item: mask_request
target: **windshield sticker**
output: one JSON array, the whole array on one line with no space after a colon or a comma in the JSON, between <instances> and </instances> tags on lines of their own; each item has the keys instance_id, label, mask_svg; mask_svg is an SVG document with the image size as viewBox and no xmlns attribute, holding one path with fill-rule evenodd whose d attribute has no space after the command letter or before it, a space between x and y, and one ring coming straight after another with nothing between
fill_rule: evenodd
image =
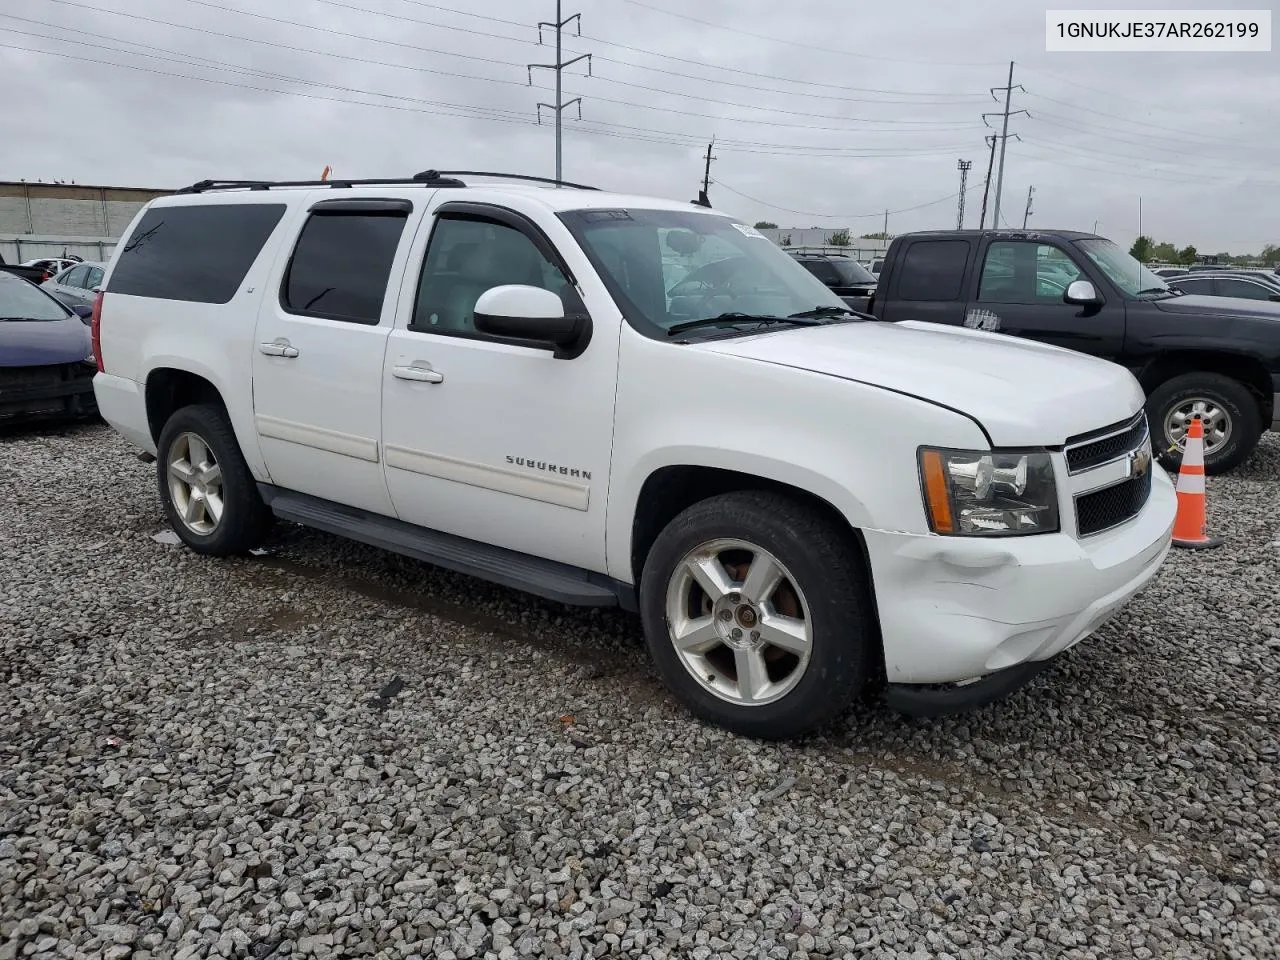
<instances>
[{"instance_id":1,"label":"windshield sticker","mask_svg":"<svg viewBox=\"0 0 1280 960\"><path fill-rule=\"evenodd\" d=\"M767 239L764 235L754 228L741 223L731 222L731 225L739 232L745 236L754 238Z\"/></svg>"},{"instance_id":2,"label":"windshield sticker","mask_svg":"<svg viewBox=\"0 0 1280 960\"><path fill-rule=\"evenodd\" d=\"M973 308L966 313L963 325L968 328L993 332L1000 330L1001 321L998 315L989 310Z\"/></svg>"}]
</instances>

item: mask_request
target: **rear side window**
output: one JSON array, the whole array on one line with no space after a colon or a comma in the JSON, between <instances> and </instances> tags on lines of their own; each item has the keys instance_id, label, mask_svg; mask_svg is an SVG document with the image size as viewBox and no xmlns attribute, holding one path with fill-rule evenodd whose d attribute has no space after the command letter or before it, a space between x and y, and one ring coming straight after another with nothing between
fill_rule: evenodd
<instances>
[{"instance_id":1,"label":"rear side window","mask_svg":"<svg viewBox=\"0 0 1280 960\"><path fill-rule=\"evenodd\" d=\"M297 242L281 289L281 305L290 313L340 321L374 325L379 322L393 261L407 218L405 211L349 212L336 209L329 211L316 210L307 220Z\"/></svg>"},{"instance_id":2,"label":"rear side window","mask_svg":"<svg viewBox=\"0 0 1280 960\"><path fill-rule=\"evenodd\" d=\"M898 284L898 299L912 301L947 301L960 299L970 244L967 240L947 240L925 241L913 242L906 251Z\"/></svg>"},{"instance_id":3,"label":"rear side window","mask_svg":"<svg viewBox=\"0 0 1280 960\"><path fill-rule=\"evenodd\" d=\"M121 247L110 281L109 293L143 297L218 304L230 302L286 208L284 204L208 204L202 205L153 207L145 214Z\"/></svg>"}]
</instances>

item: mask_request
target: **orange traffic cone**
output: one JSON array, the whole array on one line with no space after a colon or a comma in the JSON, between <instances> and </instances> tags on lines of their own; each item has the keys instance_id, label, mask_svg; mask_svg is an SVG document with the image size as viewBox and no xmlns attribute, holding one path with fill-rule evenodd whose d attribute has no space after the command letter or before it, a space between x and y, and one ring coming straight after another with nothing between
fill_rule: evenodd
<instances>
[{"instance_id":1,"label":"orange traffic cone","mask_svg":"<svg viewBox=\"0 0 1280 960\"><path fill-rule=\"evenodd\" d=\"M1204 460L1203 424L1197 416L1190 424L1176 485L1177 509L1173 531L1173 545L1181 548L1206 549L1222 545L1222 539L1208 536L1206 530L1206 489Z\"/></svg>"}]
</instances>

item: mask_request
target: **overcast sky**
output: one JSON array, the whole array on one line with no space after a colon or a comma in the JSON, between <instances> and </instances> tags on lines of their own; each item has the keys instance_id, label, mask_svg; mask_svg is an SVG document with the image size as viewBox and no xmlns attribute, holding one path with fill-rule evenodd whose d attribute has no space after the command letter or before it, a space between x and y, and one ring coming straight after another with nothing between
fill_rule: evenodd
<instances>
[{"instance_id":1,"label":"overcast sky","mask_svg":"<svg viewBox=\"0 0 1280 960\"><path fill-rule=\"evenodd\" d=\"M700 184L705 144L716 137L710 196L717 209L786 226L849 226L855 235L880 230L888 208L890 232L955 225L960 157L972 161L965 225L977 226L988 159L982 113L1000 110L988 90L1005 84L1010 59L1015 61L1013 108L1030 111L1012 118L1001 219L1020 226L1029 185L1036 187L1030 225L1096 230L1128 245L1138 232L1140 200L1143 232L1206 252L1255 250L1279 240L1280 54L1045 53L1045 6L1031 0L902 0L887 3L756 0L565 0L564 15L581 11L581 36L566 36L566 58L591 52L591 78L583 61L565 72L565 100L584 99L565 111L564 178L615 189L692 200ZM0 75L4 81L0 134L0 178L173 188L202 178L314 178L330 163L338 176L408 175L428 167L554 174L554 127L548 110L538 126L536 103L553 101L552 72L535 69L530 89L526 64L554 61L553 33L539 47L536 21L555 19L554 0L479 0L417 0L0 0ZM1229 8L1249 5L1166 0L1156 7Z\"/></svg>"}]
</instances>

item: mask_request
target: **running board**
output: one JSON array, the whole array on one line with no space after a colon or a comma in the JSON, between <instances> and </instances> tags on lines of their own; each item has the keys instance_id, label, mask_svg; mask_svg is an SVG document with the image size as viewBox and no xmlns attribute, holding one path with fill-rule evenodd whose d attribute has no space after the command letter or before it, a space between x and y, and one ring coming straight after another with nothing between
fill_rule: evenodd
<instances>
[{"instance_id":1,"label":"running board","mask_svg":"<svg viewBox=\"0 0 1280 960\"><path fill-rule=\"evenodd\" d=\"M281 519L426 562L442 568L566 604L581 606L633 608L630 586L586 570L429 529L307 495L286 491L267 484L258 484L259 491L272 512Z\"/></svg>"}]
</instances>

